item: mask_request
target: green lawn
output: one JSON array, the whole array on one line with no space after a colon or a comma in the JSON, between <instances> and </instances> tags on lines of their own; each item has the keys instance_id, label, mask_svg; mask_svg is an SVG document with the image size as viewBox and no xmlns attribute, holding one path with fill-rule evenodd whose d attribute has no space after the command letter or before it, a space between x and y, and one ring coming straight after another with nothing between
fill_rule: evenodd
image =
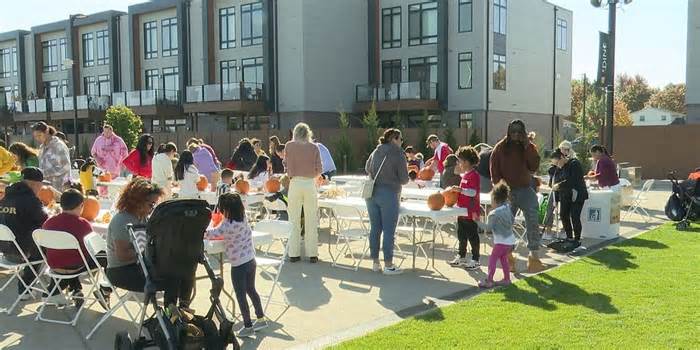
<instances>
[{"instance_id":1,"label":"green lawn","mask_svg":"<svg viewBox=\"0 0 700 350\"><path fill-rule=\"evenodd\" d=\"M696 349L700 347L700 230L696 229L692 232L679 232L670 226L663 226L640 236L609 247L580 260L552 271L519 281L511 286L485 293L474 298L443 308L339 345L336 349L409 349L533 348L556 349L567 348Z\"/></svg>"}]
</instances>

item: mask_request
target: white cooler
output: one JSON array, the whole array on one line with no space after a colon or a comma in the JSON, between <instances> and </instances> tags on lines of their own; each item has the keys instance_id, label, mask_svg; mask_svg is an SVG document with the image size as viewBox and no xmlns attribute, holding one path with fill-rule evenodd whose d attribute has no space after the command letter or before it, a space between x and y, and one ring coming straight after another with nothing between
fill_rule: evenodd
<instances>
[{"instance_id":1,"label":"white cooler","mask_svg":"<svg viewBox=\"0 0 700 350\"><path fill-rule=\"evenodd\" d=\"M607 240L619 237L620 224L621 196L619 192L611 190L589 190L589 198L585 203L581 214L582 226L582 238L588 238L602 240Z\"/></svg>"}]
</instances>

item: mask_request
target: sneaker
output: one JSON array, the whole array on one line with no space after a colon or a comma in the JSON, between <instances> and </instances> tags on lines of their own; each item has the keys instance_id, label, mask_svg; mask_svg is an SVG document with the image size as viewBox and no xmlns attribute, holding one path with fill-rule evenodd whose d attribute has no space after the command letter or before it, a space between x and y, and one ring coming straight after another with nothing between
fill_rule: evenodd
<instances>
[{"instance_id":1,"label":"sneaker","mask_svg":"<svg viewBox=\"0 0 700 350\"><path fill-rule=\"evenodd\" d=\"M59 306L68 304L68 302L65 297L62 294L58 293L57 294L49 296L43 297L42 300L45 303Z\"/></svg>"},{"instance_id":2,"label":"sneaker","mask_svg":"<svg viewBox=\"0 0 700 350\"><path fill-rule=\"evenodd\" d=\"M528 259L528 263L527 267L528 269L528 273L535 274L533 273L538 273L545 270L546 268L544 264L537 258L533 256L529 256Z\"/></svg>"},{"instance_id":3,"label":"sneaker","mask_svg":"<svg viewBox=\"0 0 700 350\"><path fill-rule=\"evenodd\" d=\"M265 317L263 317L258 319L254 322L252 327L255 332L256 330L256 332L266 328L269 326L269 322L267 318Z\"/></svg>"},{"instance_id":4,"label":"sneaker","mask_svg":"<svg viewBox=\"0 0 700 350\"><path fill-rule=\"evenodd\" d=\"M107 291L101 288L98 290L93 291L93 297L97 300L100 305L105 311L109 311L110 307L110 294L106 292Z\"/></svg>"},{"instance_id":5,"label":"sneaker","mask_svg":"<svg viewBox=\"0 0 700 350\"><path fill-rule=\"evenodd\" d=\"M299 257L290 257L289 260L291 263L295 263L300 261L302 259Z\"/></svg>"},{"instance_id":6,"label":"sneaker","mask_svg":"<svg viewBox=\"0 0 700 350\"><path fill-rule=\"evenodd\" d=\"M383 274L386 275L398 275L403 273L403 270L395 266L390 266L392 267L385 267L383 270Z\"/></svg>"},{"instance_id":7,"label":"sneaker","mask_svg":"<svg viewBox=\"0 0 700 350\"><path fill-rule=\"evenodd\" d=\"M469 261L465 258L455 257L452 261L448 262L449 265L455 267L466 266L468 262Z\"/></svg>"},{"instance_id":8,"label":"sneaker","mask_svg":"<svg viewBox=\"0 0 700 350\"><path fill-rule=\"evenodd\" d=\"M378 272L382 271L382 267L381 263L373 263L372 271L374 272Z\"/></svg>"},{"instance_id":9,"label":"sneaker","mask_svg":"<svg viewBox=\"0 0 700 350\"><path fill-rule=\"evenodd\" d=\"M318 262L318 257L310 257L309 260L311 264L319 263Z\"/></svg>"},{"instance_id":10,"label":"sneaker","mask_svg":"<svg viewBox=\"0 0 700 350\"><path fill-rule=\"evenodd\" d=\"M253 327L242 327L238 332L238 337L244 337L249 338L254 336L255 335L255 331Z\"/></svg>"},{"instance_id":11,"label":"sneaker","mask_svg":"<svg viewBox=\"0 0 700 350\"><path fill-rule=\"evenodd\" d=\"M474 260L471 260L462 265L465 269L470 270L474 270L479 268L480 267L480 263L479 262Z\"/></svg>"}]
</instances>

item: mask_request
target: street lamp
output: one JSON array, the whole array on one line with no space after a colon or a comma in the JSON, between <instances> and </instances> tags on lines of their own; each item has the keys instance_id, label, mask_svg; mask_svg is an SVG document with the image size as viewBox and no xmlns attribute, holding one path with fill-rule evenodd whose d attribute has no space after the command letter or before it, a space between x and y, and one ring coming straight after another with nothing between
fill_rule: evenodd
<instances>
[{"instance_id":1,"label":"street lamp","mask_svg":"<svg viewBox=\"0 0 700 350\"><path fill-rule=\"evenodd\" d=\"M64 67L68 67L72 68L69 71L72 76L73 74L71 81L73 81L73 89L72 94L73 100L74 122L74 126L76 157L79 149L78 113L77 110L77 96L76 91L78 91L76 84L75 74L74 70L78 60L70 59L66 59L63 61ZM69 23L71 42L71 46L72 48L76 43L73 31L74 23L76 19L83 19L87 17L86 15L82 14L74 14L69 16ZM74 50L71 50L71 57L73 57Z\"/></svg>"}]
</instances>

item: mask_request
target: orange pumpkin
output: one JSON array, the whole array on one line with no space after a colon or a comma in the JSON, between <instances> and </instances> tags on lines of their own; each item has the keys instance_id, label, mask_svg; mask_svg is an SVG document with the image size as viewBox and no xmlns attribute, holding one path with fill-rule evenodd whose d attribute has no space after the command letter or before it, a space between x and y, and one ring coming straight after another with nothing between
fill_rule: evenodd
<instances>
[{"instance_id":1,"label":"orange pumpkin","mask_svg":"<svg viewBox=\"0 0 700 350\"><path fill-rule=\"evenodd\" d=\"M427 200L428 207L432 210L436 210L434 211L440 210L444 207L445 203L445 199L441 193L437 193L430 195Z\"/></svg>"},{"instance_id":2,"label":"orange pumpkin","mask_svg":"<svg viewBox=\"0 0 700 350\"><path fill-rule=\"evenodd\" d=\"M409 173L411 171L416 171L414 172L418 173L420 169L419 170L418 166L414 165L408 165L408 169Z\"/></svg>"},{"instance_id":3,"label":"orange pumpkin","mask_svg":"<svg viewBox=\"0 0 700 350\"><path fill-rule=\"evenodd\" d=\"M104 173L98 177L98 180L102 182L111 182L112 178L111 174L108 172L106 172Z\"/></svg>"},{"instance_id":4,"label":"orange pumpkin","mask_svg":"<svg viewBox=\"0 0 700 350\"><path fill-rule=\"evenodd\" d=\"M214 211L211 216L211 219L212 227L218 227L222 222L224 218L223 214L222 213L218 211Z\"/></svg>"},{"instance_id":5,"label":"orange pumpkin","mask_svg":"<svg viewBox=\"0 0 700 350\"><path fill-rule=\"evenodd\" d=\"M264 187L266 192L271 193L276 193L280 191L281 187L280 181L276 178L271 178L265 183Z\"/></svg>"},{"instance_id":6,"label":"orange pumpkin","mask_svg":"<svg viewBox=\"0 0 700 350\"><path fill-rule=\"evenodd\" d=\"M428 181L432 180L435 174L435 172L432 168L426 167L422 169L421 169L418 174L418 178L421 180Z\"/></svg>"},{"instance_id":7,"label":"orange pumpkin","mask_svg":"<svg viewBox=\"0 0 700 350\"><path fill-rule=\"evenodd\" d=\"M445 205L449 207L453 207L457 202L459 193L448 189L442 192L442 196L443 196L445 201Z\"/></svg>"},{"instance_id":8,"label":"orange pumpkin","mask_svg":"<svg viewBox=\"0 0 700 350\"><path fill-rule=\"evenodd\" d=\"M106 211L103 215L101 219L103 223L109 223L111 220L111 213L108 211Z\"/></svg>"},{"instance_id":9,"label":"orange pumpkin","mask_svg":"<svg viewBox=\"0 0 700 350\"><path fill-rule=\"evenodd\" d=\"M209 185L208 180L205 175L200 175L197 184L196 183L198 191L206 191L206 190L208 186Z\"/></svg>"},{"instance_id":10,"label":"orange pumpkin","mask_svg":"<svg viewBox=\"0 0 700 350\"><path fill-rule=\"evenodd\" d=\"M95 197L89 196L84 200L81 216L82 217L89 221L94 221L97 217L99 213L100 207L100 203Z\"/></svg>"},{"instance_id":11,"label":"orange pumpkin","mask_svg":"<svg viewBox=\"0 0 700 350\"><path fill-rule=\"evenodd\" d=\"M235 186L236 191L241 194L248 194L249 190L250 190L250 186L249 182L244 179L240 179L236 181L234 186Z\"/></svg>"},{"instance_id":12,"label":"orange pumpkin","mask_svg":"<svg viewBox=\"0 0 700 350\"><path fill-rule=\"evenodd\" d=\"M53 202L55 201L54 193L53 192L49 187L45 186L39 190L38 196L40 200L44 206L48 206Z\"/></svg>"}]
</instances>

